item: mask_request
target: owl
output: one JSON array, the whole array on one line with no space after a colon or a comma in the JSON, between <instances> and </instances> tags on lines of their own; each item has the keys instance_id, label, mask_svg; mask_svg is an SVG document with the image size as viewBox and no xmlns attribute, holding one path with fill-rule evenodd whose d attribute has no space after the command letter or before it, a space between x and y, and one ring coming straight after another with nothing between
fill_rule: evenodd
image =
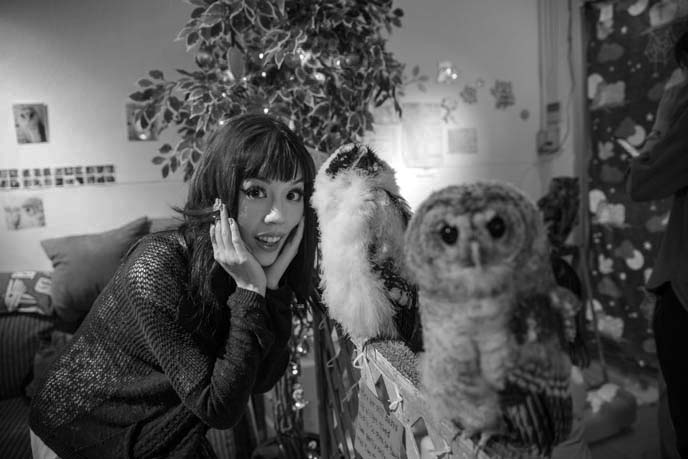
<instances>
[{"instance_id":1,"label":"owl","mask_svg":"<svg viewBox=\"0 0 688 459\"><path fill-rule=\"evenodd\" d=\"M579 306L574 294L556 285L550 266L547 234L536 205L513 186L495 182L477 182L442 189L432 194L419 206L408 227L405 241L407 269L418 286L424 351L420 358L421 387L433 412L440 418L453 421L466 437L480 436L479 446L484 446L491 437L499 438L503 443L530 454L549 455L553 446L568 437L572 420L572 403L569 390L571 363L564 346L575 334L574 318Z\"/></svg>"},{"instance_id":2,"label":"owl","mask_svg":"<svg viewBox=\"0 0 688 459\"><path fill-rule=\"evenodd\" d=\"M394 170L368 147L360 144L346 144L337 149L321 166L316 176L312 204L317 214L321 239L320 275L324 301L330 317L339 323L359 349L368 341L375 338L402 339L414 350L419 350L422 342L417 303L417 287L408 281L405 269L404 236L411 214L408 204L401 196L394 175Z\"/></svg>"}]
</instances>

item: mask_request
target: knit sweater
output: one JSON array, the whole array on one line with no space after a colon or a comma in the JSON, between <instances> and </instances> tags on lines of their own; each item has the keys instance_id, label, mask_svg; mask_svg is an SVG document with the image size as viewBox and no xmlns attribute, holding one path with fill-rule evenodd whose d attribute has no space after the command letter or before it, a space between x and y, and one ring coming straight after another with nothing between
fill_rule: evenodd
<instances>
[{"instance_id":1,"label":"knit sweater","mask_svg":"<svg viewBox=\"0 0 688 459\"><path fill-rule=\"evenodd\" d=\"M289 306L292 293L287 287L267 292L267 299L251 291L236 289L227 300L226 329L214 349L200 343L178 321L180 306L189 300L186 288L189 269L187 253L176 234L171 231L145 236L129 254L98 298L69 345L51 369L46 382L32 401L30 423L32 430L63 459L95 457L99 458L214 457L213 451L204 436L209 427L224 429L233 426L242 416L251 392L264 392L270 389L285 371L289 356L287 342L291 334L291 312Z\"/></svg>"}]
</instances>

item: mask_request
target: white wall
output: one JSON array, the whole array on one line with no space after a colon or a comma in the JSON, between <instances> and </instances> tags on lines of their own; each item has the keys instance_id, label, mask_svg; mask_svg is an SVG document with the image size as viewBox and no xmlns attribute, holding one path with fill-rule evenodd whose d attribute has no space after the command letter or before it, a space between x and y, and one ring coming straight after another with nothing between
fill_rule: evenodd
<instances>
[{"instance_id":1,"label":"white wall","mask_svg":"<svg viewBox=\"0 0 688 459\"><path fill-rule=\"evenodd\" d=\"M33 191L0 191L0 205L34 194L43 198L47 226L10 232L0 221L0 270L51 267L38 242L47 237L108 230L145 214L152 217L171 215L169 205L182 203L186 186L178 179L163 181L151 160L161 142L128 142L123 110L128 95L136 89L135 81L156 67L173 76L175 68L191 68L194 62L182 43L172 41L187 18L191 7L180 0L122 0L115 2L76 0L1 0L0 11L0 168L48 167L97 164L115 164L119 184ZM445 96L460 101L454 115L458 127L475 127L478 132L478 154L449 156L439 169L407 169L397 155L387 158L397 170L403 193L414 207L432 190L452 183L481 178L506 180L524 189L534 199L542 194L544 185L534 144L540 115L537 0L398 0L394 3L405 11L402 28L394 31L388 47L409 69L416 65L434 81L439 60L452 60L462 74L454 85L429 84L427 93L408 87L403 102L440 102ZM44 103L48 105L49 143L17 145L12 118L12 103ZM498 111L489 90L496 79L513 82L516 105ZM464 84L480 78L485 82L476 105L462 104L459 94ZM531 116L525 121L518 114L527 109ZM173 132L167 132L162 138L173 139Z\"/></svg>"},{"instance_id":2,"label":"white wall","mask_svg":"<svg viewBox=\"0 0 688 459\"><path fill-rule=\"evenodd\" d=\"M404 101L439 102L444 98L459 100L458 106L453 114L455 122L449 123L457 127L476 127L478 132L478 154L447 155L441 168L424 170L407 168L398 155L385 158L395 167L403 194L414 207L433 190L447 185L475 179L491 179L507 181L521 188L532 198L538 198L543 190L535 144L540 108L538 70L538 43L537 0L434 0L430 1L398 0L394 3L403 9L402 28L395 30L389 42L389 48L409 69L418 64L431 79L427 92L423 93L412 86L407 89ZM516 104L504 110L496 110L490 89L496 80L512 81ZM454 84L444 85L436 83L438 61L450 60L461 73ZM458 95L465 84L474 82L481 77L485 84L478 92L478 103L473 105L465 104ZM526 120L520 119L521 110L528 110L531 116Z\"/></svg>"},{"instance_id":3,"label":"white wall","mask_svg":"<svg viewBox=\"0 0 688 459\"><path fill-rule=\"evenodd\" d=\"M50 263L40 247L39 240L50 237L111 229L143 215L152 217L173 215L169 205L180 204L185 194L185 186L178 178L162 181L158 167L150 161L161 141L132 142L127 139L125 108L128 94L136 90L135 82L151 69L158 68L172 76L174 68L188 68L193 61L182 43L172 41L191 8L180 1L158 0L105 2L78 0L1 0L0 6L0 169L115 164L119 184L19 191L0 191L0 205L12 204L24 197L38 196L43 199L46 221L46 227L8 231L3 215L0 226L0 269L50 269ZM13 103L44 103L48 105L49 142L17 145L11 108Z\"/></svg>"}]
</instances>

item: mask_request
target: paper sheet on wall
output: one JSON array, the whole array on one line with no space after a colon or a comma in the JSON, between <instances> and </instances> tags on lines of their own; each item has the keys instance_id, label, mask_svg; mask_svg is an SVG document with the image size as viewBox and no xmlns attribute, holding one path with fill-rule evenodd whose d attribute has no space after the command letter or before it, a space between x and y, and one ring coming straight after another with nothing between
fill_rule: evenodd
<instances>
[{"instance_id":1,"label":"paper sheet on wall","mask_svg":"<svg viewBox=\"0 0 688 459\"><path fill-rule=\"evenodd\" d=\"M394 165L399 159L401 147L401 122L392 105L386 103L385 105L371 109L374 119L374 131L367 131L362 142L373 149L380 158Z\"/></svg>"},{"instance_id":2,"label":"paper sheet on wall","mask_svg":"<svg viewBox=\"0 0 688 459\"><path fill-rule=\"evenodd\" d=\"M403 111L402 120L402 158L405 166L412 168L437 168L442 166L445 152L445 131L441 117L442 111L440 103L405 103L401 106Z\"/></svg>"},{"instance_id":3,"label":"paper sheet on wall","mask_svg":"<svg viewBox=\"0 0 688 459\"><path fill-rule=\"evenodd\" d=\"M383 404L365 384L361 384L359 392L359 404L357 417L355 423L355 449L362 459L398 459L402 457L401 453L404 427L395 417L387 413Z\"/></svg>"}]
</instances>

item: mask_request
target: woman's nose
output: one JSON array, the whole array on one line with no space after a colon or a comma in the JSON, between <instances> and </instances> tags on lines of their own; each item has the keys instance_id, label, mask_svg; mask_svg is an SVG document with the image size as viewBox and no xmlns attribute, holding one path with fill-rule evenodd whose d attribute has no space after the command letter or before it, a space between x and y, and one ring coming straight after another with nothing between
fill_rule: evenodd
<instances>
[{"instance_id":1,"label":"woman's nose","mask_svg":"<svg viewBox=\"0 0 688 459\"><path fill-rule=\"evenodd\" d=\"M265 217L265 223L282 223L284 220L284 214L282 205L278 202L274 202L270 210Z\"/></svg>"}]
</instances>

